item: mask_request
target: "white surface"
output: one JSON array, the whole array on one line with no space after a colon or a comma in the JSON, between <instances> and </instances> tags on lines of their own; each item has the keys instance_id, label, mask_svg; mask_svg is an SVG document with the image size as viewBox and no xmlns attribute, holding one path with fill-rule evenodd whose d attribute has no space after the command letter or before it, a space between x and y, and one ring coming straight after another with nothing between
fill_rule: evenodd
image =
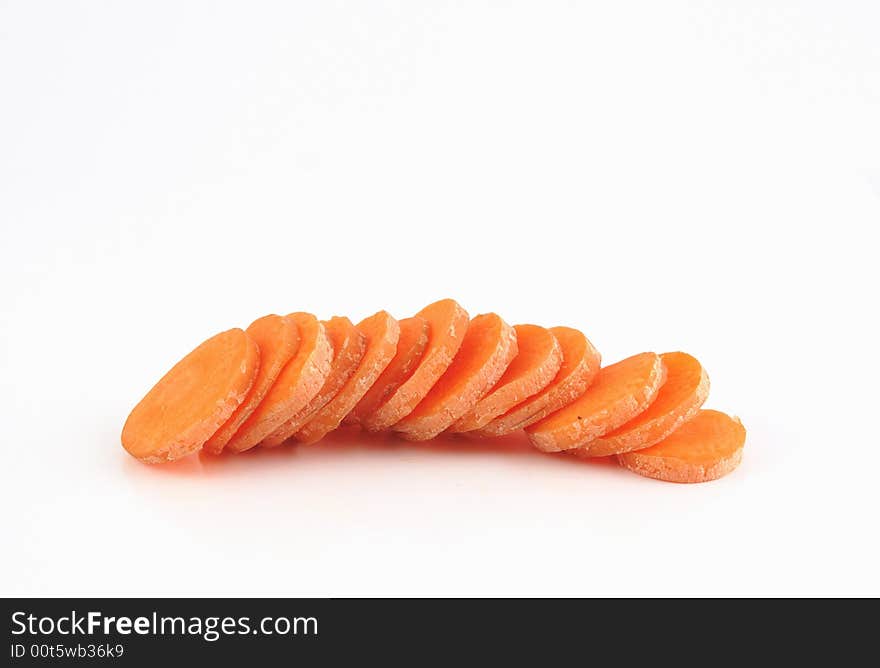
<instances>
[{"instance_id":1,"label":"white surface","mask_svg":"<svg viewBox=\"0 0 880 668\"><path fill-rule=\"evenodd\" d=\"M875 3L759 3L530 3L150 3L4 2L0 8L0 262L2 593L512 594L880 594L878 535L877 232L880 221L880 11ZM308 311L359 318L383 307L402 317L443 296L456 297L472 313L495 310L509 321L582 327L610 362L643 350L685 349L702 359L714 383L708 406L740 414L749 431L744 464L721 482L694 486L665 485L614 468L536 454L522 445L378 444L347 437L316 447L160 468L141 465L123 452L118 435L127 412L168 366L206 336L269 312Z\"/></svg>"}]
</instances>

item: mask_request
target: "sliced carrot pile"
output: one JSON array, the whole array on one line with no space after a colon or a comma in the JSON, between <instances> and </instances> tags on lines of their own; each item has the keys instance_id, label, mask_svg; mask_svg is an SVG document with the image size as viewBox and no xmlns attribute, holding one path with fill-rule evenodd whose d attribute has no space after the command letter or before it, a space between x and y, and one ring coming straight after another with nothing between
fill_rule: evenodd
<instances>
[{"instance_id":1,"label":"sliced carrot pile","mask_svg":"<svg viewBox=\"0 0 880 668\"><path fill-rule=\"evenodd\" d=\"M697 483L717 479L734 470L741 462L746 433L741 421L716 410L700 410L695 417L678 428L663 440L646 449L617 455L622 466L641 475L666 481L682 483Z\"/></svg>"},{"instance_id":2,"label":"sliced carrot pile","mask_svg":"<svg viewBox=\"0 0 880 668\"><path fill-rule=\"evenodd\" d=\"M355 325L341 315L320 323L312 314L269 315L254 321L246 330L230 329L204 342L174 366L131 411L122 431L122 444L129 453L147 463L169 462L201 450L209 453L242 452L260 444L270 448L287 442L314 443L344 424L359 425L367 431L391 431L410 441L424 441L445 432L495 438L521 429L536 449L616 462L642 475L675 482L699 482L719 477L735 469L741 458L746 433L738 419L702 407L709 394L709 377L696 358L683 352L642 353L603 368L598 351L580 331L568 327L510 326L494 312L471 318L455 300L443 299L400 321L382 310Z\"/></svg>"},{"instance_id":3,"label":"sliced carrot pile","mask_svg":"<svg viewBox=\"0 0 880 668\"><path fill-rule=\"evenodd\" d=\"M245 399L257 375L260 359L259 347L243 330L236 328L218 334L201 344L172 367L133 409L123 428L121 439L124 448L136 458L149 463L172 461L198 451L213 433L222 426Z\"/></svg>"},{"instance_id":4,"label":"sliced carrot pile","mask_svg":"<svg viewBox=\"0 0 880 668\"><path fill-rule=\"evenodd\" d=\"M682 352L662 353L661 359L666 370L666 379L650 406L643 412L622 426L570 452L579 456L592 457L613 455L646 448L664 439L681 425L694 417L708 396L709 390L709 379L701 365L694 357Z\"/></svg>"},{"instance_id":5,"label":"sliced carrot pile","mask_svg":"<svg viewBox=\"0 0 880 668\"><path fill-rule=\"evenodd\" d=\"M553 380L545 389L499 416L474 433L483 437L501 436L529 426L569 404L584 393L599 371L601 360L601 356L589 340L578 330L562 326L549 329L561 346L562 357L562 365Z\"/></svg>"},{"instance_id":6,"label":"sliced carrot pile","mask_svg":"<svg viewBox=\"0 0 880 668\"><path fill-rule=\"evenodd\" d=\"M246 451L258 444L309 403L321 389L330 371L333 351L324 327L313 315L299 312L286 316L297 325L300 335L300 342L296 353L285 366L259 406L255 409L227 444L226 449L232 452Z\"/></svg>"},{"instance_id":7,"label":"sliced carrot pile","mask_svg":"<svg viewBox=\"0 0 880 668\"><path fill-rule=\"evenodd\" d=\"M294 437L299 441L305 443L314 443L339 426L343 419L354 407L390 363L395 354L399 337L399 324L387 311L381 311L358 323L357 328L364 336L366 340L365 352L356 370L335 397L314 416Z\"/></svg>"},{"instance_id":8,"label":"sliced carrot pile","mask_svg":"<svg viewBox=\"0 0 880 668\"><path fill-rule=\"evenodd\" d=\"M460 350L447 370L426 396L407 417L391 427L409 440L426 440L432 438L449 427L458 419L472 409L485 394L501 377L517 353L516 331L497 315L492 313L475 316L470 322Z\"/></svg>"},{"instance_id":9,"label":"sliced carrot pile","mask_svg":"<svg viewBox=\"0 0 880 668\"><path fill-rule=\"evenodd\" d=\"M366 338L347 317L335 317L323 323L333 349L333 359L330 371L320 391L308 404L262 441L261 447L276 447L290 438L315 416L314 415L336 396L357 368L364 354L366 346Z\"/></svg>"},{"instance_id":10,"label":"sliced carrot pile","mask_svg":"<svg viewBox=\"0 0 880 668\"><path fill-rule=\"evenodd\" d=\"M360 423L366 415L370 415L404 382L411 376L420 360L429 340L429 326L426 320L418 316L399 320L400 333L395 356L373 385L344 420L346 424Z\"/></svg>"},{"instance_id":11,"label":"sliced carrot pile","mask_svg":"<svg viewBox=\"0 0 880 668\"><path fill-rule=\"evenodd\" d=\"M454 300L444 299L431 304L420 311L417 316L427 321L429 328L429 340L420 361L414 372L375 410L361 419L362 426L369 431L381 431L387 429L411 413L416 406L420 403L447 369L461 346L469 321L467 312Z\"/></svg>"},{"instance_id":12,"label":"sliced carrot pile","mask_svg":"<svg viewBox=\"0 0 880 668\"><path fill-rule=\"evenodd\" d=\"M455 433L472 431L483 427L496 417L506 412L542 390L550 383L559 371L562 361L561 347L555 336L548 330L539 326L527 324L514 326L518 352L500 379L483 398L478 401L475 407L451 426L448 431Z\"/></svg>"},{"instance_id":13,"label":"sliced carrot pile","mask_svg":"<svg viewBox=\"0 0 880 668\"><path fill-rule=\"evenodd\" d=\"M283 368L295 352L299 342L299 334L297 326L292 320L274 314L262 317L252 323L245 331L257 344L260 354L260 361L258 373L251 389L246 398L220 428L204 445L204 451L213 454L219 454L238 429L261 402Z\"/></svg>"},{"instance_id":14,"label":"sliced carrot pile","mask_svg":"<svg viewBox=\"0 0 880 668\"><path fill-rule=\"evenodd\" d=\"M547 452L563 451L582 446L624 424L645 410L652 402L665 379L665 369L660 356L655 353L641 353L601 369L593 382L583 395L562 409L525 429L530 441L538 449Z\"/></svg>"}]
</instances>

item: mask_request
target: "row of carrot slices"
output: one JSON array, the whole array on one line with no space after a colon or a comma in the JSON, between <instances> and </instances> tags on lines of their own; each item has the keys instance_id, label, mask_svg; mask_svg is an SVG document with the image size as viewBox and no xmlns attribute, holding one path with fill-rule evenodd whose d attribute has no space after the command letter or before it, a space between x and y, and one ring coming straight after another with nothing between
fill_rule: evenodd
<instances>
[{"instance_id":1,"label":"row of carrot slices","mask_svg":"<svg viewBox=\"0 0 880 668\"><path fill-rule=\"evenodd\" d=\"M287 442L314 443L343 424L359 425L369 432L392 431L411 441L428 440L445 431L492 438L523 429L536 449L588 457L615 456L624 467L650 477L677 482L698 482L719 478L740 463L746 433L739 420L720 412L701 408L709 393L709 377L695 358L683 352L641 353L602 368L600 353L580 331L567 327L546 328L529 324L510 326L494 312L471 317L455 300L447 299L428 305L416 315L399 321L383 310L355 325L345 316L319 321L313 314L265 315L244 330L234 328L210 338L177 363L132 410L122 431L122 444L130 454L148 463L172 461L202 450L212 454L275 447Z\"/></svg>"}]
</instances>

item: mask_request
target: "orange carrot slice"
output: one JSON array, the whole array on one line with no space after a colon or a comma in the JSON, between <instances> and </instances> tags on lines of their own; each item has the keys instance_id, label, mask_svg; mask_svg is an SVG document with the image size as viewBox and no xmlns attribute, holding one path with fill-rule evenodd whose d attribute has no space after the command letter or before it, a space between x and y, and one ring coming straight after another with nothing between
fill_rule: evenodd
<instances>
[{"instance_id":1,"label":"orange carrot slice","mask_svg":"<svg viewBox=\"0 0 880 668\"><path fill-rule=\"evenodd\" d=\"M323 325L313 315L299 312L286 316L296 324L300 335L300 342L296 353L285 366L263 400L245 421L226 446L227 451L242 452L252 448L273 432L310 402L321 389L330 371L332 360L332 347Z\"/></svg>"},{"instance_id":2,"label":"orange carrot slice","mask_svg":"<svg viewBox=\"0 0 880 668\"><path fill-rule=\"evenodd\" d=\"M364 354L366 346L366 338L347 317L335 317L323 323L333 348L334 354L331 370L320 391L307 405L261 442L262 447L276 447L290 438L314 417L316 413L335 397L355 371Z\"/></svg>"},{"instance_id":3,"label":"orange carrot slice","mask_svg":"<svg viewBox=\"0 0 880 668\"><path fill-rule=\"evenodd\" d=\"M458 303L450 299L444 299L429 305L416 314L428 322L430 331L429 340L419 363L412 375L395 390L388 397L373 413L362 418L362 426L369 431L381 431L387 429L411 413L416 406L422 401L449 366L459 349L468 327L468 314Z\"/></svg>"},{"instance_id":4,"label":"orange carrot slice","mask_svg":"<svg viewBox=\"0 0 880 668\"><path fill-rule=\"evenodd\" d=\"M641 475L665 481L683 483L697 483L717 479L733 471L741 463L746 431L739 419L714 410L700 410L693 419L685 423L663 440L646 449L617 455L621 465Z\"/></svg>"},{"instance_id":5,"label":"orange carrot slice","mask_svg":"<svg viewBox=\"0 0 880 668\"><path fill-rule=\"evenodd\" d=\"M524 401L473 433L480 436L490 437L501 436L526 427L557 411L581 396L594 379L600 367L601 356L589 340L580 331L566 327L554 327L549 330L559 342L562 354L562 365L551 383L543 390L536 395Z\"/></svg>"},{"instance_id":6,"label":"orange carrot slice","mask_svg":"<svg viewBox=\"0 0 880 668\"><path fill-rule=\"evenodd\" d=\"M538 449L547 452L563 451L582 446L624 424L645 410L652 402L665 379L665 369L660 356L655 353L642 353L603 368L598 373L592 384L580 398L544 419L526 428L530 442Z\"/></svg>"},{"instance_id":7,"label":"orange carrot slice","mask_svg":"<svg viewBox=\"0 0 880 668\"><path fill-rule=\"evenodd\" d=\"M501 377L517 353L516 331L497 315L491 313L476 316L470 322L460 350L447 370L426 396L407 417L391 427L409 440L428 440L446 429L475 406L486 393Z\"/></svg>"},{"instance_id":8,"label":"orange carrot slice","mask_svg":"<svg viewBox=\"0 0 880 668\"><path fill-rule=\"evenodd\" d=\"M260 363L257 375L249 394L217 432L204 444L204 450L212 454L219 454L241 425L256 408L265 396L283 368L293 355L299 343L299 334L295 323L281 316L272 314L258 319L247 328L246 333L257 343L260 353Z\"/></svg>"},{"instance_id":9,"label":"orange carrot slice","mask_svg":"<svg viewBox=\"0 0 880 668\"><path fill-rule=\"evenodd\" d=\"M366 348L360 364L336 396L325 406L293 437L304 443L314 443L339 426L342 420L352 409L374 383L395 356L399 334L399 324L387 311L380 311L358 323L357 328L366 338Z\"/></svg>"},{"instance_id":10,"label":"orange carrot slice","mask_svg":"<svg viewBox=\"0 0 880 668\"><path fill-rule=\"evenodd\" d=\"M548 330L538 325L515 325L516 339L518 352L498 382L470 411L451 426L448 431L455 433L472 431L484 426L496 417L504 413L545 388L553 379L560 369L562 358L561 348L555 336Z\"/></svg>"},{"instance_id":11,"label":"orange carrot slice","mask_svg":"<svg viewBox=\"0 0 880 668\"><path fill-rule=\"evenodd\" d=\"M122 446L133 456L145 462L156 463L176 460L199 450L210 436L226 422L238 406L244 401L256 378L260 361L259 347L243 330L236 328L218 334L202 343L177 363L163 376L134 408L128 417L121 433Z\"/></svg>"},{"instance_id":12,"label":"orange carrot slice","mask_svg":"<svg viewBox=\"0 0 880 668\"><path fill-rule=\"evenodd\" d=\"M588 457L605 456L644 449L661 441L683 424L695 416L709 394L709 378L701 365L694 357L682 352L662 353L661 358L666 369L666 379L650 406L643 412L622 426L570 452L579 456Z\"/></svg>"},{"instance_id":13,"label":"orange carrot slice","mask_svg":"<svg viewBox=\"0 0 880 668\"><path fill-rule=\"evenodd\" d=\"M353 424L361 422L364 416L371 414L381 404L404 382L413 374L429 340L429 323L423 318L415 316L399 320L400 333L395 356L370 389L364 395L355 407L343 421L344 424Z\"/></svg>"}]
</instances>

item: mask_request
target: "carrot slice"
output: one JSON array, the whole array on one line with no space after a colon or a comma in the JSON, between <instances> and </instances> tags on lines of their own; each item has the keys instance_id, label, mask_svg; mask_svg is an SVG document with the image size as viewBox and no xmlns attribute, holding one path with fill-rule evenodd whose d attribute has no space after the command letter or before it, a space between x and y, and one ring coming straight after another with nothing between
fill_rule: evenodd
<instances>
[{"instance_id":1,"label":"carrot slice","mask_svg":"<svg viewBox=\"0 0 880 668\"><path fill-rule=\"evenodd\" d=\"M603 456L641 450L661 441L683 424L695 416L709 395L709 378L701 365L694 357L682 352L662 353L661 358L666 369L666 380L649 407L643 412L617 429L570 452L579 456L588 457Z\"/></svg>"},{"instance_id":2,"label":"carrot slice","mask_svg":"<svg viewBox=\"0 0 880 668\"><path fill-rule=\"evenodd\" d=\"M235 452L243 452L255 446L310 402L322 387L330 371L332 360L332 347L323 325L311 314L299 312L286 316L296 324L300 335L300 343L297 351L281 372L265 397L228 443L225 449Z\"/></svg>"},{"instance_id":3,"label":"carrot slice","mask_svg":"<svg viewBox=\"0 0 880 668\"><path fill-rule=\"evenodd\" d=\"M460 350L445 373L426 396L409 415L391 427L409 440L427 440L442 432L470 410L501 377L517 353L516 331L495 313L477 315L470 322Z\"/></svg>"},{"instance_id":4,"label":"carrot slice","mask_svg":"<svg viewBox=\"0 0 880 668\"><path fill-rule=\"evenodd\" d=\"M603 368L598 373L594 381L583 395L567 406L525 429L530 441L538 449L547 452L563 451L582 446L624 424L645 410L652 402L665 379L665 369L660 356L655 353L642 353Z\"/></svg>"},{"instance_id":5,"label":"carrot slice","mask_svg":"<svg viewBox=\"0 0 880 668\"><path fill-rule=\"evenodd\" d=\"M262 441L261 447L276 447L291 437L313 418L317 412L335 397L355 371L364 354L366 346L366 338L347 317L335 317L323 323L333 348L334 354L331 370L320 391L308 404Z\"/></svg>"},{"instance_id":6,"label":"carrot slice","mask_svg":"<svg viewBox=\"0 0 880 668\"><path fill-rule=\"evenodd\" d=\"M578 330L562 326L549 329L559 343L562 354L562 365L553 380L545 389L496 418L480 429L474 432L476 435L490 437L501 436L526 427L542 419L569 404L584 393L593 380L600 368L601 356L589 340Z\"/></svg>"},{"instance_id":7,"label":"carrot slice","mask_svg":"<svg viewBox=\"0 0 880 668\"><path fill-rule=\"evenodd\" d=\"M501 378L489 392L477 403L475 407L451 426L448 430L453 433L472 431L483 427L496 417L506 412L543 389L551 382L558 372L562 363L561 347L555 336L548 330L539 326L527 324L515 326L518 353Z\"/></svg>"},{"instance_id":8,"label":"carrot slice","mask_svg":"<svg viewBox=\"0 0 880 668\"><path fill-rule=\"evenodd\" d=\"M358 323L357 328L366 338L366 349L357 369L334 398L325 406L293 437L304 443L314 443L339 426L342 420L352 409L374 383L395 356L399 334L399 324L387 311L380 311Z\"/></svg>"},{"instance_id":9,"label":"carrot slice","mask_svg":"<svg viewBox=\"0 0 880 668\"><path fill-rule=\"evenodd\" d=\"M400 333L395 356L373 385L364 395L355 407L343 421L344 424L353 424L361 422L365 415L369 415L412 375L418 365L429 339L429 328L427 320L417 316L399 320Z\"/></svg>"},{"instance_id":10,"label":"carrot slice","mask_svg":"<svg viewBox=\"0 0 880 668\"><path fill-rule=\"evenodd\" d=\"M212 454L219 454L241 425L256 408L265 396L283 368L293 355L299 343L299 332L294 322L275 314L262 317L253 322L245 331L256 343L260 352L260 363L258 373L251 389L246 398L220 428L204 445L204 450Z\"/></svg>"},{"instance_id":11,"label":"carrot slice","mask_svg":"<svg viewBox=\"0 0 880 668\"><path fill-rule=\"evenodd\" d=\"M714 410L700 410L693 419L682 425L665 439L646 449L617 455L621 465L641 475L666 481L682 483L697 483L717 479L733 471L741 463L746 431L739 419Z\"/></svg>"},{"instance_id":12,"label":"carrot slice","mask_svg":"<svg viewBox=\"0 0 880 668\"><path fill-rule=\"evenodd\" d=\"M199 450L210 436L220 428L245 399L253 384L259 368L260 354L257 344L243 330L236 328L218 334L202 343L177 363L163 376L134 408L126 420L121 436L122 445L133 456L144 462L156 463L176 460Z\"/></svg>"},{"instance_id":13,"label":"carrot slice","mask_svg":"<svg viewBox=\"0 0 880 668\"><path fill-rule=\"evenodd\" d=\"M387 429L411 413L424 398L447 369L461 346L468 326L468 313L453 299L444 299L429 305L416 314L428 322L430 331L429 340L419 363L412 375L397 388L373 413L362 418L361 425L369 431L381 431Z\"/></svg>"}]
</instances>

